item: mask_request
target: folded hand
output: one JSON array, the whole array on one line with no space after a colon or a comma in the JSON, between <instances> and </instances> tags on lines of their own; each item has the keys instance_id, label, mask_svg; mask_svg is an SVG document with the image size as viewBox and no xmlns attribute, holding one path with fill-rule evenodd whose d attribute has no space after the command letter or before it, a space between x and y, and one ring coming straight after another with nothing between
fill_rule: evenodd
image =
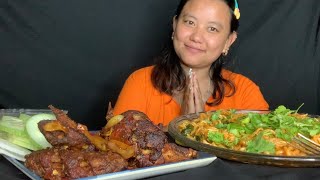
<instances>
[{"instance_id":1,"label":"folded hand","mask_svg":"<svg viewBox=\"0 0 320 180\"><path fill-rule=\"evenodd\" d=\"M204 105L205 103L203 102L201 93L198 80L197 79L196 75L193 71L187 79L187 85L184 92L181 110L181 114L186 114L202 112L204 111Z\"/></svg>"}]
</instances>

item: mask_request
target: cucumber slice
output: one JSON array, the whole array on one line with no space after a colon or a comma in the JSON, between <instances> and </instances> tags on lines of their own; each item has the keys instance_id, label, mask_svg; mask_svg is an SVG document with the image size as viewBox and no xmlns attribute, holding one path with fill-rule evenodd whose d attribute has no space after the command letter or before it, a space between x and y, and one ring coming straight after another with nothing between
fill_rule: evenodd
<instances>
[{"instance_id":1,"label":"cucumber slice","mask_svg":"<svg viewBox=\"0 0 320 180\"><path fill-rule=\"evenodd\" d=\"M41 132L38 127L38 123L43 120L54 120L57 118L52 114L40 113L42 114L38 114L34 115L27 120L26 123L26 129L28 134L34 142L35 142L43 148L52 147L52 145L47 141L45 137Z\"/></svg>"},{"instance_id":2,"label":"cucumber slice","mask_svg":"<svg viewBox=\"0 0 320 180\"><path fill-rule=\"evenodd\" d=\"M24 121L26 121L32 116L25 114L21 113L18 118Z\"/></svg>"},{"instance_id":3,"label":"cucumber slice","mask_svg":"<svg viewBox=\"0 0 320 180\"><path fill-rule=\"evenodd\" d=\"M7 139L7 141L11 142L12 143L28 149L33 151L42 149L42 147L41 147L36 143L28 136L29 137L24 137L9 135Z\"/></svg>"},{"instance_id":4,"label":"cucumber slice","mask_svg":"<svg viewBox=\"0 0 320 180\"><path fill-rule=\"evenodd\" d=\"M27 134L25 130L25 122L22 120L16 117L12 116L3 116L1 120L0 121L0 130L3 131L7 132L7 133L19 136L27 136Z\"/></svg>"},{"instance_id":5,"label":"cucumber slice","mask_svg":"<svg viewBox=\"0 0 320 180\"><path fill-rule=\"evenodd\" d=\"M5 139L5 140L9 138L7 137L9 137L7 132L3 131L0 130L0 137L1 139Z\"/></svg>"},{"instance_id":6,"label":"cucumber slice","mask_svg":"<svg viewBox=\"0 0 320 180\"><path fill-rule=\"evenodd\" d=\"M24 156L31 153L31 151L29 150L19 146L11 143L3 139L0 139L0 154L4 154L17 159L21 161L24 161Z\"/></svg>"},{"instance_id":7,"label":"cucumber slice","mask_svg":"<svg viewBox=\"0 0 320 180\"><path fill-rule=\"evenodd\" d=\"M14 158L20 161L24 161L23 162L25 161L25 157L23 156L10 151L8 151L4 149L0 148L0 154L3 154L8 156L12 158Z\"/></svg>"}]
</instances>

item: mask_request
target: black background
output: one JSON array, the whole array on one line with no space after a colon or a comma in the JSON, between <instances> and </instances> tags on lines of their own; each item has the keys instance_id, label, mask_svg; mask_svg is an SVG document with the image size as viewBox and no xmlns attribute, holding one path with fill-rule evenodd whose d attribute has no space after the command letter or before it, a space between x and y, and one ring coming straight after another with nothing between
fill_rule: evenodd
<instances>
[{"instance_id":1,"label":"black background","mask_svg":"<svg viewBox=\"0 0 320 180\"><path fill-rule=\"evenodd\" d=\"M50 104L62 109L67 109L71 118L78 122L86 124L92 130L101 128L105 123L104 117L109 100L114 104L125 80L130 73L139 68L153 63L152 59L161 49L171 27L171 22L178 0L140 0L136 1L122 0L0 0L0 105L4 108L46 108ZM241 15L238 39L232 49L234 70L247 76L259 85L272 110L282 104L294 110L304 103L300 111L312 114L320 114L319 90L320 44L319 46L320 0L241 0L239 3Z\"/></svg>"}]
</instances>

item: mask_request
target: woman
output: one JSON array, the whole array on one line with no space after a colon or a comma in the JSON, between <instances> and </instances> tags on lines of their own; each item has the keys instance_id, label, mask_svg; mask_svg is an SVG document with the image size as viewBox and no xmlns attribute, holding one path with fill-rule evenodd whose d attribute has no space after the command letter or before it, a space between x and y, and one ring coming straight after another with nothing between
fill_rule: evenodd
<instances>
[{"instance_id":1,"label":"woman","mask_svg":"<svg viewBox=\"0 0 320 180\"><path fill-rule=\"evenodd\" d=\"M247 78L239 74L234 73L223 68L224 63L230 47L235 41L237 36L239 14L236 0L181 0L173 20L173 25L172 40L168 47L163 50L155 65L137 70L127 79L115 105L114 113L118 114L128 110L138 110L144 112L152 121L166 125L177 116L185 114L220 109L244 109L267 110L269 107L257 85Z\"/></svg>"}]
</instances>

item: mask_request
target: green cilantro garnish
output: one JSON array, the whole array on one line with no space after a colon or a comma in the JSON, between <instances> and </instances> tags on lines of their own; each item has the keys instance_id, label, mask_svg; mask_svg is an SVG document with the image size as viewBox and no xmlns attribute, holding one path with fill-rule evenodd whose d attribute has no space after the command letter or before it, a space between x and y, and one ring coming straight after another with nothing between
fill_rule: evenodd
<instances>
[{"instance_id":1,"label":"green cilantro garnish","mask_svg":"<svg viewBox=\"0 0 320 180\"><path fill-rule=\"evenodd\" d=\"M184 129L181 131L182 135L186 136L192 132L194 128L195 127L191 124L188 124L185 129Z\"/></svg>"},{"instance_id":2,"label":"green cilantro garnish","mask_svg":"<svg viewBox=\"0 0 320 180\"><path fill-rule=\"evenodd\" d=\"M224 137L222 133L210 131L208 133L208 140L211 142L219 143L223 143L224 141Z\"/></svg>"},{"instance_id":3,"label":"green cilantro garnish","mask_svg":"<svg viewBox=\"0 0 320 180\"><path fill-rule=\"evenodd\" d=\"M257 153L263 153L274 154L275 152L275 145L273 143L269 142L264 139L263 138L263 133L259 133L254 139L248 142L246 151L248 152Z\"/></svg>"},{"instance_id":4,"label":"green cilantro garnish","mask_svg":"<svg viewBox=\"0 0 320 180\"><path fill-rule=\"evenodd\" d=\"M218 120L220 117L221 111L219 110L217 111L215 111L211 116L210 120L213 121Z\"/></svg>"}]
</instances>

